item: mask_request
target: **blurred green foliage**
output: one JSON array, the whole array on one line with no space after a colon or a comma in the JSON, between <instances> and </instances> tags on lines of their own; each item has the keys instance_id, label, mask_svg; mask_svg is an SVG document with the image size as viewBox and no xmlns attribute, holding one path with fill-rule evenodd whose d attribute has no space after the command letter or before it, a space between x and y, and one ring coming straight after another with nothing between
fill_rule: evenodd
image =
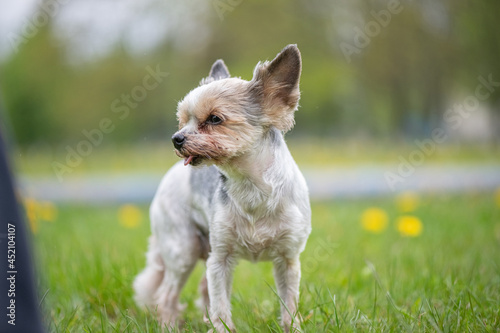
<instances>
[{"instance_id":1,"label":"blurred green foliage","mask_svg":"<svg viewBox=\"0 0 500 333\"><path fill-rule=\"evenodd\" d=\"M42 143L62 145L84 139L82 131L98 128L101 119L110 118L117 128L103 138L107 142L126 143L168 138L176 127L175 110L177 102L205 76L214 60L223 58L234 76L251 79L253 66L260 60L271 59L281 48L290 43L297 43L303 55L302 96L294 135L351 136L386 138L427 136L442 120L442 116L455 96L474 94L478 76L492 75L494 81L500 81L500 39L497 16L500 11L500 1L488 0L477 3L466 0L412 1L346 1L336 0L224 1L211 1L203 17L193 16L183 21L152 50L139 55L130 53L123 42L118 42L111 53L85 61L73 61L68 51L69 44L55 33L56 26L51 21L0 64L0 83L5 105L18 142L23 145ZM113 101L142 85L148 66L170 73L157 88L147 92L147 96L123 120L112 109ZM340 44L356 45L356 28L366 32L370 21L379 28L358 51L347 57ZM203 21L207 41L199 46L190 40L185 28ZM192 5L181 2L167 1L168 5L152 0L151 5L159 10ZM500 89L496 89L484 103L499 111ZM394 4L402 10L392 14L385 25L376 20ZM178 39L183 39L187 47L179 47ZM223 2L227 7L216 7Z\"/></svg>"}]
</instances>

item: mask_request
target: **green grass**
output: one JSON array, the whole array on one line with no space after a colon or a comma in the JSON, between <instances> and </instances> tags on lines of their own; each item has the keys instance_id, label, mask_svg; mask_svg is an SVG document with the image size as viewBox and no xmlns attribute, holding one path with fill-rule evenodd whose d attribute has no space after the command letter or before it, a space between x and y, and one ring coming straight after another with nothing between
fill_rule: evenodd
<instances>
[{"instance_id":1,"label":"green grass","mask_svg":"<svg viewBox=\"0 0 500 333\"><path fill-rule=\"evenodd\" d=\"M500 325L500 209L492 194L464 194L459 196L444 196L430 195L421 198L419 207L413 214L421 219L424 227L421 236L410 238L401 236L395 228L395 220L399 215L394 198L381 198L313 203L313 230L302 258L302 276L300 306L303 332L499 332ZM50 332L161 332L153 314L137 309L133 301L131 286L134 277L143 266L149 228L146 217L147 207L141 207L145 219L137 229L126 229L118 222L117 207L60 206L56 222L43 222L34 236L39 275L39 293L44 296L42 307ZM278 332L279 301L270 286L274 286L270 263L251 264L242 260L235 271L232 301L234 322L240 332ZM208 329L194 303L197 296L197 284L204 268L199 264L182 294L182 301L187 303L184 331L202 332ZM384 209L390 217L389 226L380 234L373 234L363 230L359 222L362 211L372 205Z\"/></svg>"}]
</instances>

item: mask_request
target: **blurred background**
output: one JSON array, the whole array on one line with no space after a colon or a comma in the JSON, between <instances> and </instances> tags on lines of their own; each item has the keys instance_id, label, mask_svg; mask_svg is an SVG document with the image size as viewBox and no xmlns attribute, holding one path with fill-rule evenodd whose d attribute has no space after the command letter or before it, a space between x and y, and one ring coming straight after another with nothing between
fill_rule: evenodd
<instances>
[{"instance_id":1,"label":"blurred background","mask_svg":"<svg viewBox=\"0 0 500 333\"><path fill-rule=\"evenodd\" d=\"M27 0L19 3L4 5L0 15L0 103L2 110L2 130L8 132L14 144L16 169L24 176L58 183L50 193L64 187L64 181L83 175L138 172L161 174L175 161L169 139L176 128L175 110L177 102L205 76L214 60L223 57L233 75L249 80L256 62L272 58L288 43L297 43L303 55L302 96L295 129L286 136L299 163L312 166L384 164L371 183L381 181L379 191L395 189L388 183L409 184L390 177L403 175L397 169L405 160L414 167L434 162L498 162L500 135L500 35L496 33L499 3L491 0L472 5L471 1L347 1L299 0L274 2L233 0L193 1L182 2L162 0L132 1ZM71 190L53 198L63 200L76 191ZM35 183L33 196L39 195L40 183ZM159 176L154 176L146 192L157 182ZM146 194L135 197L147 201L151 197ZM429 139L433 147L420 148Z\"/></svg>"},{"instance_id":2,"label":"blurred background","mask_svg":"<svg viewBox=\"0 0 500 333\"><path fill-rule=\"evenodd\" d=\"M498 31L499 1L437 0L290 0L286 1L242 0L27 0L10 2L0 0L0 130L8 139L13 164L33 238L40 278L37 283L50 331L73 331L129 328L131 317L146 328L151 321L133 304L131 280L143 266L149 227L147 208L164 173L177 161L170 139L177 127L176 104L207 75L214 60L223 58L233 76L250 80L257 61L270 60L287 44L297 44L302 54L301 98L295 127L285 138L308 183L313 205L313 231L303 257L304 314L311 309L304 322L309 331L319 331L337 316L336 299L341 303L340 313L355 332L369 321L356 321L360 312L368 314L372 331L410 331L400 323L403 317L413 327L450 331L483 330L486 324L498 329L500 214L500 35ZM272 282L270 266L242 266L237 270L235 292L257 298L249 306L271 326L280 306L258 276L250 274L259 269ZM196 331L206 329L194 305L197 281L190 282L185 300ZM377 292L387 296L391 290L395 303L377 303ZM435 311L442 311L438 318L457 316L441 324L431 317ZM249 312L236 301L235 312ZM402 308L415 316L396 314ZM385 311L397 303L396 313ZM198 266L195 281L204 271ZM316 315L320 297L322 313ZM323 311L323 303L335 306Z\"/></svg>"},{"instance_id":3,"label":"blurred background","mask_svg":"<svg viewBox=\"0 0 500 333\"><path fill-rule=\"evenodd\" d=\"M498 161L500 137L500 40L496 18L500 4L492 0L474 4L466 0L378 1L279 1L275 2L234 0L192 1L183 2L163 0L133 1L28 0L4 6L0 14L0 69L2 130L9 132L14 143L17 169L24 175L38 175L60 182L87 173L166 170L174 160L169 138L176 128L175 104L205 76L214 60L223 58L233 75L249 80L257 60L271 59L288 43L297 43L303 55L302 96L294 130L287 137L299 162L312 165L359 162L387 164L383 171L394 172L401 162L398 156L408 160L420 141L432 139L437 128L443 139L436 141L431 153L424 151L423 164L444 158L452 161L465 159Z\"/></svg>"}]
</instances>

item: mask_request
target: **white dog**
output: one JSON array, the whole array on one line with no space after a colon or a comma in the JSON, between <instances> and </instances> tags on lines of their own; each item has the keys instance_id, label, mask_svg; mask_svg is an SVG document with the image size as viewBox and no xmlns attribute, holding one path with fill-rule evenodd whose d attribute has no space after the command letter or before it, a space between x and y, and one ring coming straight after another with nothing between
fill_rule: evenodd
<instances>
[{"instance_id":1,"label":"white dog","mask_svg":"<svg viewBox=\"0 0 500 333\"><path fill-rule=\"evenodd\" d=\"M230 300L233 270L239 258L255 261L269 260L273 262L276 285L282 304L281 308L282 324L287 332L292 327L299 327L297 311L301 270L299 256L304 249L311 230L311 213L307 186L285 143L283 134L292 128L300 94L301 55L296 45L287 45L272 62L258 63L251 81L231 77L222 59L216 61L207 77L178 104L179 130L172 138L176 153L185 160L173 166L164 177L152 203L150 212L152 229L147 256L147 266L136 278L134 284L136 300L139 304L157 308L161 321L168 326L175 325L181 310L179 295L198 259L206 260L206 274L200 284L202 307L208 310L210 320L217 331L235 330L231 315Z\"/></svg>"}]
</instances>

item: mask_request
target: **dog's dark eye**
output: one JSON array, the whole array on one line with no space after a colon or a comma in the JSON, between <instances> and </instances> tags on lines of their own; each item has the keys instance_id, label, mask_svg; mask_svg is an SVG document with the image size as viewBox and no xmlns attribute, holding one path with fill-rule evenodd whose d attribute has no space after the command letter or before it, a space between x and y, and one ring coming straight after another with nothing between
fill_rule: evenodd
<instances>
[{"instance_id":1,"label":"dog's dark eye","mask_svg":"<svg viewBox=\"0 0 500 333\"><path fill-rule=\"evenodd\" d=\"M211 115L207 118L206 123L213 125L216 125L222 123L222 119L219 117L215 115Z\"/></svg>"}]
</instances>

